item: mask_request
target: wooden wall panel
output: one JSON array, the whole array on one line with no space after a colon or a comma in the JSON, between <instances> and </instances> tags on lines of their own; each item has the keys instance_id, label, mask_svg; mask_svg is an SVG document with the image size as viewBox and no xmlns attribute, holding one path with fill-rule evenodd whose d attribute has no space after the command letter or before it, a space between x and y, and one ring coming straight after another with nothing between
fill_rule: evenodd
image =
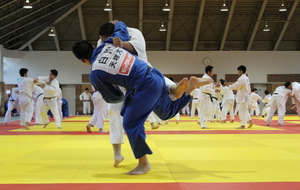
<instances>
[{"instance_id":1,"label":"wooden wall panel","mask_svg":"<svg viewBox=\"0 0 300 190\"><path fill-rule=\"evenodd\" d=\"M89 74L82 74L82 82L90 82L89 78Z\"/></svg>"},{"instance_id":2,"label":"wooden wall panel","mask_svg":"<svg viewBox=\"0 0 300 190\"><path fill-rule=\"evenodd\" d=\"M201 77L205 74L164 74L164 76L168 78L171 77L174 79L174 82L179 82L185 77L191 78L190 77L192 76ZM213 74L215 75L212 77L214 81L217 81L217 74Z\"/></svg>"},{"instance_id":3,"label":"wooden wall panel","mask_svg":"<svg viewBox=\"0 0 300 190\"><path fill-rule=\"evenodd\" d=\"M239 75L237 74L225 74L225 80L228 82L236 82L239 77Z\"/></svg>"},{"instance_id":4,"label":"wooden wall panel","mask_svg":"<svg viewBox=\"0 0 300 190\"><path fill-rule=\"evenodd\" d=\"M300 82L300 74L267 74L267 82L288 82L286 81L295 82Z\"/></svg>"}]
</instances>

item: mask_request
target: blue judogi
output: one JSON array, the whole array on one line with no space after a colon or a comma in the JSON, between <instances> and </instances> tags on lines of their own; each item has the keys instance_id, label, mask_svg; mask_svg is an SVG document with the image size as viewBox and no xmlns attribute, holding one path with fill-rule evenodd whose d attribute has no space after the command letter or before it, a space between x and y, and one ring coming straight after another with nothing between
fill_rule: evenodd
<instances>
[{"instance_id":1,"label":"blue judogi","mask_svg":"<svg viewBox=\"0 0 300 190\"><path fill-rule=\"evenodd\" d=\"M164 76L157 69L149 67L146 63L140 60L125 50L112 45L112 39L109 37L104 41L102 45L95 49L91 57L92 69L91 68L90 80L95 89L101 93L105 101L109 103L117 103L124 100L124 102L121 113L123 117L123 125L124 129L127 134L130 144L136 158L140 158L147 154L152 154L152 152L146 143L145 139L146 137L143 124L153 110L161 119L166 120L175 116L191 99L191 97L184 95L176 101L171 101L168 95L168 90L165 84ZM117 22L115 26L115 31L112 35L112 37L118 37L125 41L129 41L129 36L126 25L122 22ZM122 86L126 88L127 92L125 96L116 85Z\"/></svg>"}]
</instances>

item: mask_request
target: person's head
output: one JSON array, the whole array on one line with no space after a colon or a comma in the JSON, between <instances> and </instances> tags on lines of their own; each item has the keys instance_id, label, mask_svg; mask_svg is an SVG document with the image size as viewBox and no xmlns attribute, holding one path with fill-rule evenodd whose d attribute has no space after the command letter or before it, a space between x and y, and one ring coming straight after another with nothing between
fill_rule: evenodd
<instances>
[{"instance_id":1,"label":"person's head","mask_svg":"<svg viewBox=\"0 0 300 190\"><path fill-rule=\"evenodd\" d=\"M19 71L20 76L23 77L27 77L28 75L28 69L24 68L21 68Z\"/></svg>"},{"instance_id":2,"label":"person's head","mask_svg":"<svg viewBox=\"0 0 300 190\"><path fill-rule=\"evenodd\" d=\"M57 77L58 73L58 71L54 69L53 69L51 70L50 71L50 76L49 74L50 78L50 82L51 81Z\"/></svg>"},{"instance_id":3,"label":"person's head","mask_svg":"<svg viewBox=\"0 0 300 190\"><path fill-rule=\"evenodd\" d=\"M169 77L170 80L174 82L174 79L171 77Z\"/></svg>"},{"instance_id":4,"label":"person's head","mask_svg":"<svg viewBox=\"0 0 300 190\"><path fill-rule=\"evenodd\" d=\"M90 58L93 52L94 46L93 48L92 44L85 40L83 40L74 44L72 48L72 51L76 58L80 60L84 63L90 65Z\"/></svg>"},{"instance_id":5,"label":"person's head","mask_svg":"<svg viewBox=\"0 0 300 190\"><path fill-rule=\"evenodd\" d=\"M205 73L211 77L212 77L214 73L213 72L213 66L209 65L205 67Z\"/></svg>"},{"instance_id":6,"label":"person's head","mask_svg":"<svg viewBox=\"0 0 300 190\"><path fill-rule=\"evenodd\" d=\"M245 74L247 69L246 70L246 66L242 65L241 65L237 68L238 72L238 73L241 77L241 75Z\"/></svg>"},{"instance_id":7,"label":"person's head","mask_svg":"<svg viewBox=\"0 0 300 190\"><path fill-rule=\"evenodd\" d=\"M251 89L251 92L257 93L258 92L256 88L252 88L254 89Z\"/></svg>"},{"instance_id":8,"label":"person's head","mask_svg":"<svg viewBox=\"0 0 300 190\"><path fill-rule=\"evenodd\" d=\"M223 86L227 86L227 81L223 80L225 79L221 79L219 80L221 85Z\"/></svg>"},{"instance_id":9,"label":"person's head","mask_svg":"<svg viewBox=\"0 0 300 190\"><path fill-rule=\"evenodd\" d=\"M106 23L102 25L101 26L99 30L99 35L102 42L106 40L106 38L111 36L114 33L115 25L111 23Z\"/></svg>"},{"instance_id":10,"label":"person's head","mask_svg":"<svg viewBox=\"0 0 300 190\"><path fill-rule=\"evenodd\" d=\"M271 93L267 90L264 91L265 95L267 95Z\"/></svg>"},{"instance_id":11,"label":"person's head","mask_svg":"<svg viewBox=\"0 0 300 190\"><path fill-rule=\"evenodd\" d=\"M89 88L85 88L85 92L89 92Z\"/></svg>"},{"instance_id":12,"label":"person's head","mask_svg":"<svg viewBox=\"0 0 300 190\"><path fill-rule=\"evenodd\" d=\"M283 85L288 89L292 89L292 85L291 82L287 82Z\"/></svg>"}]
</instances>

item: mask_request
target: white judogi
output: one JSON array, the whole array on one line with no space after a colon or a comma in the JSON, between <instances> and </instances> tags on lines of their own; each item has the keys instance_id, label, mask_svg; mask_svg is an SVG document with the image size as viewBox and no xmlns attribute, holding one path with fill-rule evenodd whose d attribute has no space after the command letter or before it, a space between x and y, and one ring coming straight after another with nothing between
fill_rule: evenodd
<instances>
[{"instance_id":1,"label":"white judogi","mask_svg":"<svg viewBox=\"0 0 300 190\"><path fill-rule=\"evenodd\" d=\"M152 123L160 123L161 121L159 117L153 112L152 111L148 117L149 122Z\"/></svg>"},{"instance_id":2,"label":"white judogi","mask_svg":"<svg viewBox=\"0 0 300 190\"><path fill-rule=\"evenodd\" d=\"M58 110L57 99L58 91L59 87L59 83L57 79L56 78L52 80L50 84L46 84L45 88L44 89L44 97L42 109L41 113L42 119L42 123L40 124L45 124L49 123L49 119L47 113L49 109L50 109L53 115L57 127L60 128L61 121L60 118ZM49 77L37 77L39 78L39 82L42 81L45 83L49 81Z\"/></svg>"},{"instance_id":3,"label":"white judogi","mask_svg":"<svg viewBox=\"0 0 300 190\"><path fill-rule=\"evenodd\" d=\"M182 114L187 115L191 114L190 113L189 102L182 110Z\"/></svg>"},{"instance_id":4,"label":"white judogi","mask_svg":"<svg viewBox=\"0 0 300 190\"><path fill-rule=\"evenodd\" d=\"M11 118L11 113L13 109L16 109L19 114L20 114L19 97L19 91L18 87L13 87L11 91L11 95L8 101L8 107L5 115L4 122L5 123L6 123L10 122Z\"/></svg>"},{"instance_id":5,"label":"white judogi","mask_svg":"<svg viewBox=\"0 0 300 190\"><path fill-rule=\"evenodd\" d=\"M262 103L264 103L265 104L263 110L262 109L262 114L263 116L267 115L268 111L269 113L270 107L269 103L272 97L272 96L273 95L269 94L267 95L266 95L262 101Z\"/></svg>"},{"instance_id":6,"label":"white judogi","mask_svg":"<svg viewBox=\"0 0 300 190\"><path fill-rule=\"evenodd\" d=\"M91 110L91 106L90 101L92 97L91 93L89 93L83 92L79 97L82 102L83 100L83 114L90 114Z\"/></svg>"},{"instance_id":7,"label":"white judogi","mask_svg":"<svg viewBox=\"0 0 300 190\"><path fill-rule=\"evenodd\" d=\"M97 91L96 90L93 94L92 99L94 107L94 111L92 116L89 122L91 125L95 126L100 129L103 129L105 120L106 119L108 114L107 111L107 104L104 100L101 94Z\"/></svg>"},{"instance_id":8,"label":"white judogi","mask_svg":"<svg viewBox=\"0 0 300 190\"><path fill-rule=\"evenodd\" d=\"M199 121L202 128L206 128L207 127L206 124L207 120L210 119L211 111L212 109L211 98L210 94L211 95L215 93L215 91L213 88L214 83L211 83L200 87L199 90L200 90L198 98L199 99L199 103L198 108L199 106L199 117L200 117L198 121ZM212 79L209 75L205 74L204 74L202 78L211 79Z\"/></svg>"},{"instance_id":9,"label":"white judogi","mask_svg":"<svg viewBox=\"0 0 300 190\"><path fill-rule=\"evenodd\" d=\"M222 120L226 120L226 117L229 110L230 113L230 120L234 120L234 114L233 110L234 102L234 95L232 90L231 89L230 91L228 86L224 86L220 88L220 94L223 95L222 102L221 121Z\"/></svg>"},{"instance_id":10,"label":"white judogi","mask_svg":"<svg viewBox=\"0 0 300 190\"><path fill-rule=\"evenodd\" d=\"M32 93L34 84L34 80L31 78L25 77L21 77L18 82L19 96L20 114L20 125L25 126L27 121L29 124L32 118L33 111L32 98Z\"/></svg>"},{"instance_id":11,"label":"white judogi","mask_svg":"<svg viewBox=\"0 0 300 190\"><path fill-rule=\"evenodd\" d=\"M44 94L43 96L44 90L42 88L37 85L34 85L33 92L34 111L35 119L35 123L37 124L41 124L42 122L41 112L43 104L43 102Z\"/></svg>"},{"instance_id":12,"label":"white judogi","mask_svg":"<svg viewBox=\"0 0 300 190\"><path fill-rule=\"evenodd\" d=\"M192 104L191 109L191 117L189 118L194 118L195 114L195 111L197 107L197 112L199 116L199 111L198 106L199 102L198 97L200 92L199 88L196 88L196 89L192 91L190 95L193 96Z\"/></svg>"},{"instance_id":13,"label":"white judogi","mask_svg":"<svg viewBox=\"0 0 300 190\"><path fill-rule=\"evenodd\" d=\"M63 120L62 105L62 92L60 88L58 89L57 100L58 110L61 122Z\"/></svg>"},{"instance_id":14,"label":"white judogi","mask_svg":"<svg viewBox=\"0 0 300 190\"><path fill-rule=\"evenodd\" d=\"M260 115L260 113L259 106L257 101L259 100L263 100L262 99L259 95L254 92L251 92L250 95L250 102L249 106L250 110L250 115L254 115L254 110L256 114L256 116Z\"/></svg>"},{"instance_id":15,"label":"white judogi","mask_svg":"<svg viewBox=\"0 0 300 190\"><path fill-rule=\"evenodd\" d=\"M249 95L249 94L251 91L249 78L245 75L247 74L242 74L235 83L229 86L229 90L237 90L236 98L236 102L239 110L239 114L240 122L242 126L245 126L250 119L251 121L251 117L248 111L248 106L250 102Z\"/></svg>"},{"instance_id":16,"label":"white judogi","mask_svg":"<svg viewBox=\"0 0 300 190\"><path fill-rule=\"evenodd\" d=\"M296 111L298 114L300 118L300 83L296 82L293 82L292 85L292 91L291 96L293 96L292 100L292 104L295 104L296 108Z\"/></svg>"},{"instance_id":17,"label":"white judogi","mask_svg":"<svg viewBox=\"0 0 300 190\"><path fill-rule=\"evenodd\" d=\"M209 120L213 121L216 117L216 120L220 120L221 116L220 104L222 100L222 97L220 93L218 93L220 92L216 93L213 95L212 96L212 106L211 119ZM220 88L216 88L214 89L218 89Z\"/></svg>"},{"instance_id":18,"label":"white judogi","mask_svg":"<svg viewBox=\"0 0 300 190\"><path fill-rule=\"evenodd\" d=\"M278 124L283 124L285 112L286 112L286 102L288 98L291 94L292 92L291 90L284 87L285 86L280 86L278 87L277 87L273 94L273 95L269 103L270 105L270 109L269 113L268 113L265 121L269 123L271 123L273 115L278 108Z\"/></svg>"}]
</instances>

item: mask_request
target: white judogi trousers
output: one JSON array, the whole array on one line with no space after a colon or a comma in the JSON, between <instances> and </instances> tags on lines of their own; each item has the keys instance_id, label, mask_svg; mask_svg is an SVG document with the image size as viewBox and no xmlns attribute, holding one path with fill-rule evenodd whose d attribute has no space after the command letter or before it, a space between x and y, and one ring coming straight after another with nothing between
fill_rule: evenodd
<instances>
[{"instance_id":1,"label":"white judogi trousers","mask_svg":"<svg viewBox=\"0 0 300 190\"><path fill-rule=\"evenodd\" d=\"M62 106L62 100L57 100L58 110L58 112L60 117L60 121L64 120L63 119Z\"/></svg>"},{"instance_id":2,"label":"white judogi trousers","mask_svg":"<svg viewBox=\"0 0 300 190\"><path fill-rule=\"evenodd\" d=\"M223 105L221 113L221 120L226 120L227 114L229 110L230 113L230 120L234 120L234 113L233 111L234 101L233 99L230 99L226 100L223 104Z\"/></svg>"},{"instance_id":3,"label":"white judogi trousers","mask_svg":"<svg viewBox=\"0 0 300 190\"><path fill-rule=\"evenodd\" d=\"M260 111L259 106L257 102L253 102L255 103L251 103L249 106L250 110L250 115L254 115L254 110L256 115L256 116L260 115Z\"/></svg>"},{"instance_id":4,"label":"white judogi trousers","mask_svg":"<svg viewBox=\"0 0 300 190\"><path fill-rule=\"evenodd\" d=\"M149 122L152 123L160 123L161 121L159 117L153 112L152 111L148 117Z\"/></svg>"},{"instance_id":5,"label":"white judogi trousers","mask_svg":"<svg viewBox=\"0 0 300 190\"><path fill-rule=\"evenodd\" d=\"M264 109L263 107L262 114L263 116L267 115L270 109L270 108L269 104L265 104Z\"/></svg>"},{"instance_id":6,"label":"white judogi trousers","mask_svg":"<svg viewBox=\"0 0 300 190\"><path fill-rule=\"evenodd\" d=\"M34 111L35 113L35 123L38 124L42 124L42 118L41 114L43 103L43 95L41 95L37 98Z\"/></svg>"},{"instance_id":7,"label":"white judogi trousers","mask_svg":"<svg viewBox=\"0 0 300 190\"><path fill-rule=\"evenodd\" d=\"M191 114L190 113L189 102L182 110L182 114L187 115Z\"/></svg>"},{"instance_id":8,"label":"white judogi trousers","mask_svg":"<svg viewBox=\"0 0 300 190\"><path fill-rule=\"evenodd\" d=\"M274 115L276 110L278 109L278 124L283 124L284 118L286 111L286 107L285 103L286 103L283 97L281 96L276 96L274 95L269 103L270 105L270 109L265 120L267 122L271 122L272 120L273 115Z\"/></svg>"},{"instance_id":9,"label":"white judogi trousers","mask_svg":"<svg viewBox=\"0 0 300 190\"><path fill-rule=\"evenodd\" d=\"M90 114L91 110L91 106L90 101L84 101L83 104L83 114Z\"/></svg>"},{"instance_id":10,"label":"white judogi trousers","mask_svg":"<svg viewBox=\"0 0 300 190\"><path fill-rule=\"evenodd\" d=\"M175 115L175 119L177 123L180 119L180 113L178 113Z\"/></svg>"},{"instance_id":11,"label":"white judogi trousers","mask_svg":"<svg viewBox=\"0 0 300 190\"><path fill-rule=\"evenodd\" d=\"M220 120L221 116L220 103L220 101L213 98L213 102L211 102L212 105L211 118L210 120L214 120L215 117L217 119L215 120Z\"/></svg>"},{"instance_id":12,"label":"white judogi trousers","mask_svg":"<svg viewBox=\"0 0 300 190\"><path fill-rule=\"evenodd\" d=\"M19 97L20 114L20 124L21 126L25 126L26 122L30 122L32 118L33 112L32 98L30 97L26 94L20 94Z\"/></svg>"},{"instance_id":13,"label":"white judogi trousers","mask_svg":"<svg viewBox=\"0 0 300 190\"><path fill-rule=\"evenodd\" d=\"M19 114L20 114L20 108L19 103L15 101L10 101L9 99L8 104L8 106L7 111L5 115L4 122L6 123L10 122L11 118L11 113L13 109L16 109Z\"/></svg>"},{"instance_id":14,"label":"white judogi trousers","mask_svg":"<svg viewBox=\"0 0 300 190\"><path fill-rule=\"evenodd\" d=\"M124 135L123 122L123 118L120 114L123 103L124 102L119 102L121 103L113 104L108 104L108 114L110 126L110 138L111 144L124 144Z\"/></svg>"},{"instance_id":15,"label":"white judogi trousers","mask_svg":"<svg viewBox=\"0 0 300 190\"><path fill-rule=\"evenodd\" d=\"M211 113L211 108L212 110L211 105L212 105L210 100L204 99L205 100L200 100L199 103L198 108L199 106L199 118L198 122L200 122L201 127L207 127L206 124L207 120L210 119Z\"/></svg>"},{"instance_id":16,"label":"white judogi trousers","mask_svg":"<svg viewBox=\"0 0 300 190\"><path fill-rule=\"evenodd\" d=\"M199 111L198 106L199 102L197 98L195 98L192 100L191 113L191 117L189 118L194 118L195 114L195 110L197 109L197 112L199 116Z\"/></svg>"},{"instance_id":17,"label":"white judogi trousers","mask_svg":"<svg viewBox=\"0 0 300 190\"><path fill-rule=\"evenodd\" d=\"M104 100L104 99L93 98L94 112L89 122L89 124L90 124L97 127L95 128L103 129L105 120L106 119L108 114L107 111L107 104Z\"/></svg>"},{"instance_id":18,"label":"white judogi trousers","mask_svg":"<svg viewBox=\"0 0 300 190\"><path fill-rule=\"evenodd\" d=\"M251 121L251 117L250 114L248 110L248 101L244 103L237 103L238 108L239 110L239 114L240 122L242 126L245 126L250 119Z\"/></svg>"},{"instance_id":19,"label":"white judogi trousers","mask_svg":"<svg viewBox=\"0 0 300 190\"><path fill-rule=\"evenodd\" d=\"M41 114L42 119L42 123L40 124L45 124L49 123L49 119L47 113L49 109L50 109L52 113L55 120L56 126L59 127L61 122L58 109L57 101L57 97L55 97L50 99L44 98L43 103Z\"/></svg>"}]
</instances>

